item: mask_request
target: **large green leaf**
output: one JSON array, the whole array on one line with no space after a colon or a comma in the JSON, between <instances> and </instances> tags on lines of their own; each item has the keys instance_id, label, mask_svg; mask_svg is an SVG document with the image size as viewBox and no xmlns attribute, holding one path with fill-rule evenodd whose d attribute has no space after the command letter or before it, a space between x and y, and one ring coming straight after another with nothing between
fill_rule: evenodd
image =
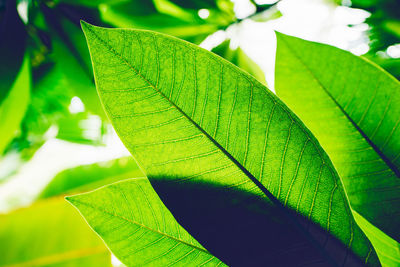
<instances>
[{"instance_id":1,"label":"large green leaf","mask_svg":"<svg viewBox=\"0 0 400 267\"><path fill-rule=\"evenodd\" d=\"M13 139L20 128L21 122L25 115L29 102L30 98L31 82L30 64L29 55L26 55L24 61L18 74L5 100L1 103L0 108L0 156L2 155L7 146Z\"/></svg>"},{"instance_id":2,"label":"large green leaf","mask_svg":"<svg viewBox=\"0 0 400 267\"><path fill-rule=\"evenodd\" d=\"M119 136L143 168L160 195L168 196L168 187L161 185L167 182L177 182L185 184L202 182L242 192L250 192L263 198L266 206L275 205L288 207L283 209L289 217L293 217L289 211L294 211L326 230L324 238L312 231L313 227L298 225L313 242L337 263L348 263L354 259L349 249L369 265L378 264L376 255L371 245L354 221L340 180L330 161L313 136L290 110L264 86L251 76L219 57L203 49L175 38L147 31L123 29L107 29L92 26L84 23L83 28L88 42L94 68L95 79L102 102ZM246 254L233 250L228 255L218 252L218 247L213 247L213 253L226 261L250 259ZM203 200L200 198L183 198L175 203L188 205ZM340 240L345 245L333 247L333 236ZM287 258L281 254L277 254L273 260ZM201 233L193 234L200 243ZM179 193L169 195L179 198ZM256 246L248 243L241 246ZM228 243L235 241L223 240Z\"/></svg>"},{"instance_id":3,"label":"large green leaf","mask_svg":"<svg viewBox=\"0 0 400 267\"><path fill-rule=\"evenodd\" d=\"M92 190L98 187L117 181L130 178L139 177L144 177L144 175L131 157L125 157L109 161L80 166L70 169L65 170L57 174L47 186L43 190L39 195L38 199L47 198L59 195L63 195Z\"/></svg>"},{"instance_id":4,"label":"large green leaf","mask_svg":"<svg viewBox=\"0 0 400 267\"><path fill-rule=\"evenodd\" d=\"M74 196L67 198L83 215L91 226L105 241L110 248L121 261L129 266L168 266L174 264L180 266L216 266L223 263L213 256L205 249L184 229L178 224L172 215L159 198L146 178L119 182L88 193Z\"/></svg>"},{"instance_id":5,"label":"large green leaf","mask_svg":"<svg viewBox=\"0 0 400 267\"><path fill-rule=\"evenodd\" d=\"M332 160L343 182L352 207L356 211L366 219L396 240L400 240L400 178L399 174L400 156L400 83L394 78L380 68L360 57L355 56L348 52L326 45L306 41L277 33L278 43L276 63L276 92L296 113L302 119L315 135Z\"/></svg>"},{"instance_id":6,"label":"large green leaf","mask_svg":"<svg viewBox=\"0 0 400 267\"><path fill-rule=\"evenodd\" d=\"M62 198L53 198L53 199L37 203L29 207L14 211L9 214L0 215L0 249L1 253L0 262L0 266L15 267L48 266L66 267L81 266L111 266L111 256L108 250L99 237L92 232L76 210L72 207Z\"/></svg>"}]
</instances>

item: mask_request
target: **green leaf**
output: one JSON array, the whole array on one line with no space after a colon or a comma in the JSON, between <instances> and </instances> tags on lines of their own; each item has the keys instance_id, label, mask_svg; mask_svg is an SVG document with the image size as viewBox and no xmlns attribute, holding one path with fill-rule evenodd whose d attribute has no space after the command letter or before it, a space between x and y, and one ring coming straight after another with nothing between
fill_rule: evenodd
<instances>
[{"instance_id":1,"label":"green leaf","mask_svg":"<svg viewBox=\"0 0 400 267\"><path fill-rule=\"evenodd\" d=\"M248 73L252 75L260 82L266 85L265 75L261 68L245 54L243 50L239 46L235 49L231 49L230 46L231 40L227 40L222 43L216 47L211 50L213 52L219 55L229 61L243 70L247 71Z\"/></svg>"},{"instance_id":2,"label":"green leaf","mask_svg":"<svg viewBox=\"0 0 400 267\"><path fill-rule=\"evenodd\" d=\"M65 170L57 174L40 194L38 199L53 197L53 196L77 193L94 189L113 182L125 179L144 176L137 165L131 157L125 157L109 161L80 166L70 169Z\"/></svg>"},{"instance_id":3,"label":"green leaf","mask_svg":"<svg viewBox=\"0 0 400 267\"><path fill-rule=\"evenodd\" d=\"M273 204L286 206L285 213L292 218L291 211L295 211L329 232L324 238L316 237L310 229L305 229L298 221L298 226L327 254L337 262L353 261L349 248L363 261L371 265L378 264L375 252L368 240L354 222L340 180L329 159L313 136L290 110L264 86L251 76L216 55L189 43L154 32L124 29L106 29L82 23L92 59L98 92L105 108L117 132L128 149L134 156L153 184L177 181L183 184L204 182L262 196L267 206ZM346 248L339 246L334 249L327 249L331 245L332 235L340 240ZM230 255L219 253L218 257L247 257L238 251L230 251ZM168 188L159 185L157 192L162 195L168 195ZM181 204L203 199L182 199Z\"/></svg>"},{"instance_id":4,"label":"green leaf","mask_svg":"<svg viewBox=\"0 0 400 267\"><path fill-rule=\"evenodd\" d=\"M378 256L382 266L394 267L400 265L400 244L396 241L389 237L384 233L380 230L374 226L363 217L359 214L353 210L354 217L356 221L361 228L366 234L373 244Z\"/></svg>"},{"instance_id":5,"label":"green leaf","mask_svg":"<svg viewBox=\"0 0 400 267\"><path fill-rule=\"evenodd\" d=\"M394 78L380 68L360 57L355 56L348 52L326 45L306 41L277 33L278 43L276 62L276 92L310 128L332 160L343 182L352 207L356 211L374 225L396 240L400 241L400 233L399 229L400 221L400 178L399 174L400 160L400 83Z\"/></svg>"},{"instance_id":6,"label":"green leaf","mask_svg":"<svg viewBox=\"0 0 400 267\"><path fill-rule=\"evenodd\" d=\"M0 215L0 248L1 252L0 265L9 267L14 266L55 266L59 267L70 266L111 266L111 256L108 250L102 242L100 238L91 231L79 213L62 198L56 198L43 202L39 202L27 208L23 208L4 215Z\"/></svg>"},{"instance_id":7,"label":"green leaf","mask_svg":"<svg viewBox=\"0 0 400 267\"><path fill-rule=\"evenodd\" d=\"M1 103L0 108L0 156L3 154L8 145L13 139L20 128L21 122L25 115L30 99L31 81L30 64L29 55L27 54L24 59L23 63L19 72L6 99Z\"/></svg>"},{"instance_id":8,"label":"green leaf","mask_svg":"<svg viewBox=\"0 0 400 267\"><path fill-rule=\"evenodd\" d=\"M205 249L177 223L172 215L159 198L146 178L118 182L89 193L68 197L67 200L77 207L91 226L104 240L117 257L128 266L166 266L174 264L181 266L199 266L203 264L207 266L216 266L223 263L213 256Z\"/></svg>"}]
</instances>

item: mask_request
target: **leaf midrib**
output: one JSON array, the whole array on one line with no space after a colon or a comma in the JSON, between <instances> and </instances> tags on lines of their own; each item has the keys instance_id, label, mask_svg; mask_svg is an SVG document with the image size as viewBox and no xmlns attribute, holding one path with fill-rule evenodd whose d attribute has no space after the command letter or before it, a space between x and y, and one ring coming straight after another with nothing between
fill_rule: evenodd
<instances>
[{"instance_id":1,"label":"leaf midrib","mask_svg":"<svg viewBox=\"0 0 400 267\"><path fill-rule=\"evenodd\" d=\"M145 77L128 62L117 52L107 43L102 39L89 27L85 25L85 29L89 30L106 48L116 56L130 68L138 75L151 87L165 99L184 116L206 137L218 148L238 167L244 172L253 183L255 183L270 200L285 210L282 204L276 199L260 181L256 178L240 163L224 148L210 135L203 129L179 107L173 102ZM323 164L325 161L314 141L312 138L311 139L306 131L305 133L316 149ZM286 111L286 110L278 101L273 101L281 107ZM295 124L299 124L292 117L288 114ZM304 130L300 125L300 127L304 132ZM158 59L158 53L157 56Z\"/></svg>"},{"instance_id":2,"label":"leaf midrib","mask_svg":"<svg viewBox=\"0 0 400 267\"><path fill-rule=\"evenodd\" d=\"M364 139L374 150L378 155L385 163L390 170L400 179L400 171L391 161L373 142L355 122L339 103L337 101L323 84L314 74L308 66L296 52L284 38L281 38L282 41L285 42L286 46L299 61L323 90L339 109L346 117L350 121L353 126L361 135Z\"/></svg>"},{"instance_id":3,"label":"leaf midrib","mask_svg":"<svg viewBox=\"0 0 400 267\"><path fill-rule=\"evenodd\" d=\"M91 29L85 26L85 28L91 32L105 47L122 61L129 67L138 75L158 93L165 99L184 116L206 137L218 148L238 167L245 173L247 177L253 181L262 191L265 195L271 199L274 203L279 205L279 206L283 207L281 203L256 179L245 167L241 164L227 151L213 138L203 129L191 118L180 108L159 90L146 78L130 64L102 39Z\"/></svg>"}]
</instances>

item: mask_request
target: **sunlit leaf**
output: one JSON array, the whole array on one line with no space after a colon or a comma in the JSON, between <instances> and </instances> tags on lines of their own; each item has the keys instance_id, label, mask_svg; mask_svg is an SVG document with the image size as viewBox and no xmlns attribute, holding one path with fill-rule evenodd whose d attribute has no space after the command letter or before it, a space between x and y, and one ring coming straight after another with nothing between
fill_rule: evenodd
<instances>
[{"instance_id":1,"label":"sunlit leaf","mask_svg":"<svg viewBox=\"0 0 400 267\"><path fill-rule=\"evenodd\" d=\"M92 190L101 186L114 182L125 179L137 177L144 177L144 175L131 157L126 157L109 161L75 167L75 168L65 170L56 175L52 180L40 194L38 198L47 198L59 195L64 195Z\"/></svg>"},{"instance_id":2,"label":"sunlit leaf","mask_svg":"<svg viewBox=\"0 0 400 267\"><path fill-rule=\"evenodd\" d=\"M35 266L58 266L56 267L91 266L96 267L111 266L111 256L108 250L101 240L96 234L92 232L78 212L72 207L62 198L56 198L43 202L39 202L27 208L23 208L4 215L0 215L0 248L1 252L0 265L9 267L14 266L22 267Z\"/></svg>"},{"instance_id":3,"label":"sunlit leaf","mask_svg":"<svg viewBox=\"0 0 400 267\"><path fill-rule=\"evenodd\" d=\"M113 184L92 192L67 198L83 215L91 226L104 240L117 257L128 266L166 266L174 264L180 266L220 266L222 262L213 256L205 249L184 229L179 225L154 191L147 178L130 180Z\"/></svg>"},{"instance_id":4,"label":"sunlit leaf","mask_svg":"<svg viewBox=\"0 0 400 267\"><path fill-rule=\"evenodd\" d=\"M276 65L276 92L299 116L311 130L317 138L332 160L343 182L352 207L356 211L366 219L396 240L400 241L400 233L399 229L400 221L400 171L400 83L394 78L380 68L362 58L355 56L348 52L326 45L306 41L277 33L278 43Z\"/></svg>"},{"instance_id":5,"label":"sunlit leaf","mask_svg":"<svg viewBox=\"0 0 400 267\"><path fill-rule=\"evenodd\" d=\"M168 187L162 185L168 182L178 182L184 185L205 183L263 197L266 206L277 205L303 229L302 225L289 211L294 211L326 230L317 234L308 227L304 230L307 236L336 263L355 264L356 259L348 248L362 261L374 266L379 263L371 245L354 221L339 178L329 159L313 136L290 110L264 86L251 76L216 55L189 43L154 32L124 29L106 29L83 24L92 59L98 92L108 114L121 139L143 168L160 195L168 196ZM201 232L191 234L208 249L212 248L214 254L228 264L249 260L260 263L275 263L287 258L287 254L267 255L260 253L250 258L241 252L240 247L259 246L253 243L244 243L234 248L227 254L223 247L202 243ZM171 195L182 200L174 203L189 206L201 202L201 198L185 198L176 193ZM299 249L287 250L294 255L297 263L312 259L299 256ZM225 243L237 242L233 234ZM324 260L317 251L313 257ZM343 245L338 245L333 237L340 239ZM289 248L293 242L282 242ZM304 245L309 241L302 240Z\"/></svg>"},{"instance_id":6,"label":"sunlit leaf","mask_svg":"<svg viewBox=\"0 0 400 267\"><path fill-rule=\"evenodd\" d=\"M17 132L20 128L21 122L24 117L30 100L31 80L31 73L29 55L26 55L24 61L11 89L6 98L0 105L0 157L4 151L15 136Z\"/></svg>"}]
</instances>

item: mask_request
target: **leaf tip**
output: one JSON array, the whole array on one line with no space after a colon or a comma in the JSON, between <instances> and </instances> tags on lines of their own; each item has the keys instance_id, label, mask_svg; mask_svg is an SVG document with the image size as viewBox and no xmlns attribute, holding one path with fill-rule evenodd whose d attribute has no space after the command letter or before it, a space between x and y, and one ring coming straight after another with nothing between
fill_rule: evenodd
<instances>
[{"instance_id":1,"label":"leaf tip","mask_svg":"<svg viewBox=\"0 0 400 267\"><path fill-rule=\"evenodd\" d=\"M93 25L91 25L85 21L84 20L80 20L80 24L83 31L85 32L85 30L89 27Z\"/></svg>"},{"instance_id":2,"label":"leaf tip","mask_svg":"<svg viewBox=\"0 0 400 267\"><path fill-rule=\"evenodd\" d=\"M80 22L82 30L83 31L86 38L88 41L88 37L92 34L93 30L95 30L96 26L93 25L83 20L80 20Z\"/></svg>"},{"instance_id":3,"label":"leaf tip","mask_svg":"<svg viewBox=\"0 0 400 267\"><path fill-rule=\"evenodd\" d=\"M65 200L75 207L76 207L76 203L75 196L67 196L63 198L65 199Z\"/></svg>"},{"instance_id":4,"label":"leaf tip","mask_svg":"<svg viewBox=\"0 0 400 267\"><path fill-rule=\"evenodd\" d=\"M67 196L63 198L68 202L71 203L73 202L73 200L71 196Z\"/></svg>"}]
</instances>

